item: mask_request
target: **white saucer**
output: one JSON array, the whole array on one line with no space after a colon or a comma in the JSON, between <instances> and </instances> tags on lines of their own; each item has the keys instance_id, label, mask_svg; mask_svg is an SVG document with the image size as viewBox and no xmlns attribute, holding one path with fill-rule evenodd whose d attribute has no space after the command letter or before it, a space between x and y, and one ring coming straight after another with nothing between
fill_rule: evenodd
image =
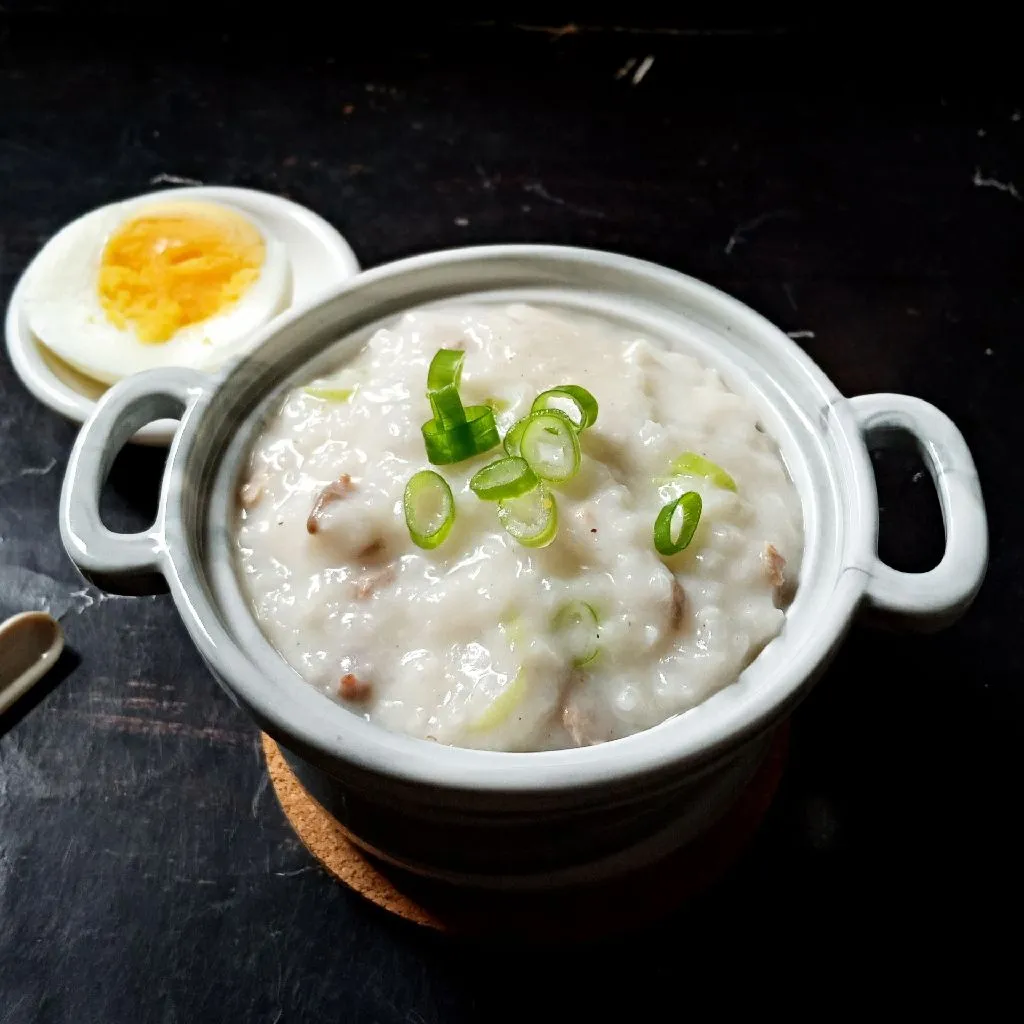
<instances>
[{"instance_id":1,"label":"white saucer","mask_svg":"<svg viewBox=\"0 0 1024 1024\"><path fill-rule=\"evenodd\" d=\"M292 291L290 306L305 304L321 292L357 274L360 268L354 253L342 235L325 220L308 209L282 197L245 188L203 186L160 190L134 198L173 197L177 199L204 199L231 204L262 222L285 244L291 265ZM5 318L5 332L7 349L15 371L34 396L57 412L78 423L85 422L105 386L82 375L52 355L32 334L21 309L24 284L35 263L35 258L19 280L12 294ZM143 427L131 440L136 443L158 446L168 446L176 429L176 420L160 420Z\"/></svg>"}]
</instances>

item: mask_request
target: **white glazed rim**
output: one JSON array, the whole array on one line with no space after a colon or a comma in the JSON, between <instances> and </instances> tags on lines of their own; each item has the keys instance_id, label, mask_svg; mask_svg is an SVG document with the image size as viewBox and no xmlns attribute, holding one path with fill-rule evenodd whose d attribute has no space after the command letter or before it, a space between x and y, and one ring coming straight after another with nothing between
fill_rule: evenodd
<instances>
[{"instance_id":1,"label":"white glazed rim","mask_svg":"<svg viewBox=\"0 0 1024 1024\"><path fill-rule=\"evenodd\" d=\"M346 240L330 223L311 210L287 198L258 190L227 186L191 186L156 190L117 200L85 212L66 224L45 243L44 247L60 234L71 229L82 219L110 206L160 199L203 199L236 206L258 221L268 212L276 212L298 226L331 261L341 281L358 274L360 269L356 256ZM11 294L5 317L5 341L11 363L21 381L34 397L51 409L75 423L83 424L98 403L60 379L46 362L22 314L22 303L27 281L41 254L41 248L23 272ZM132 439L133 443L162 447L171 445L178 423L172 419L146 424ZM282 317L290 313L290 309L273 319L268 326L274 327Z\"/></svg>"},{"instance_id":2,"label":"white glazed rim","mask_svg":"<svg viewBox=\"0 0 1024 1024\"><path fill-rule=\"evenodd\" d=\"M840 507L844 538L842 565L830 597L807 623L795 657L775 673L772 686L751 687L742 704L715 715L709 711L727 687L691 711L635 735L593 747L526 753L497 752L444 746L387 731L365 722L305 683L283 662L271 669L247 657L222 622L213 598L199 580L204 570L194 564L183 519L188 464L197 429L230 369L221 373L187 413L170 452L159 526L166 538L161 563L186 626L206 661L263 728L305 757L332 771L351 769L404 782L462 791L532 793L603 785L669 769L682 772L718 758L763 731L792 707L834 652L862 598L874 555L877 504L868 456L856 424L840 393L800 348L766 319L726 294L684 274L628 257L587 249L509 245L450 250L414 257L365 272L321 301L293 310L263 333L253 354L278 332L319 311L344 294L349 298L379 283L435 266L458 267L470 261L535 258L580 261L609 270L638 274L723 311L797 371L827 399L821 430L837 445L838 456L826 465L837 480L841 477L847 502ZM283 686L296 701L281 700Z\"/></svg>"}]
</instances>

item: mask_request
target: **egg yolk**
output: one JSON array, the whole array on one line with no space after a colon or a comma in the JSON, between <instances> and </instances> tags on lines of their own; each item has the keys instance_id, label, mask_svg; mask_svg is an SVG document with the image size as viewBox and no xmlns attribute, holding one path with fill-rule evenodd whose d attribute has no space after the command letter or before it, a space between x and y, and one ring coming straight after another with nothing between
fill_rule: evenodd
<instances>
[{"instance_id":1,"label":"egg yolk","mask_svg":"<svg viewBox=\"0 0 1024 1024\"><path fill-rule=\"evenodd\" d=\"M208 203L179 203L152 207L123 223L108 239L102 255L98 281L99 300L109 320L121 329L131 326L141 342L164 343L183 328L205 320L236 303L258 278L265 258L265 243L259 230L243 216L231 210Z\"/></svg>"}]
</instances>

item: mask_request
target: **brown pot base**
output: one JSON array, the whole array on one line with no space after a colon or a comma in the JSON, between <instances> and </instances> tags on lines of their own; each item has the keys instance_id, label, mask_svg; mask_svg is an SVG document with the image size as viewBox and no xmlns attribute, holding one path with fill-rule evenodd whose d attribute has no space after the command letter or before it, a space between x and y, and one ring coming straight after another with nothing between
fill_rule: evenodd
<instances>
[{"instance_id":1,"label":"brown pot base","mask_svg":"<svg viewBox=\"0 0 1024 1024\"><path fill-rule=\"evenodd\" d=\"M264 733L262 743L273 788L288 821L304 845L330 874L381 908L414 923L453 934L481 935L549 942L599 937L635 928L664 916L717 880L734 864L765 816L781 780L788 744L788 725L778 732L769 754L733 807L704 835L656 865L612 881L543 893L495 893L465 889L421 878L370 857L350 840L344 828L303 788L274 741Z\"/></svg>"}]
</instances>

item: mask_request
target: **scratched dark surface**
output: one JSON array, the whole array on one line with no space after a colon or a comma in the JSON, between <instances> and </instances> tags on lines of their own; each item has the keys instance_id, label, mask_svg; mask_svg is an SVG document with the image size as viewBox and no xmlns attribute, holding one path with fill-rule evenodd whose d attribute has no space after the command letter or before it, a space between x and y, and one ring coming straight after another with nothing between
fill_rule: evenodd
<instances>
[{"instance_id":1,"label":"scratched dark surface","mask_svg":"<svg viewBox=\"0 0 1024 1024\"><path fill-rule=\"evenodd\" d=\"M890 983L921 1001L983 977L988 995L1002 987L997 936L1018 929L1022 718L1020 385L1024 375L1021 238L1024 221L1024 91L993 71L997 58L964 75L949 67L953 30L930 49L861 31L855 56L836 54L832 35L768 25L742 33L590 29L560 34L509 25L380 27L343 45L313 24L261 34L221 27L206 8L203 33L164 37L154 24L0 16L0 290L5 298L32 254L66 220L94 206L142 191L165 175L279 191L319 211L344 231L364 264L469 242L536 241L606 247L665 263L720 285L789 330L847 394L903 390L940 404L961 427L975 453L990 510L993 562L977 605L955 629L927 638L854 630L834 668L795 716L791 757L781 794L756 841L726 881L656 929L586 947L541 952L443 939L397 922L327 878L292 835L268 787L254 728L208 678L168 598L107 599L80 583L59 544L55 505L75 428L33 401L0 357L0 612L45 605L62 617L70 650L48 682L0 721L0 1022L445 1021L594 1018L623 1004L645 1021L671 992L682 1010L699 995L803 1003L828 978L828 1006ZM887 454L876 461L883 492L883 551L899 568L927 568L942 546L937 506L914 460ZM112 526L139 526L153 507L160 455L132 450L117 464L106 506ZM919 67L902 78L903 55L923 53Z\"/></svg>"}]
</instances>

